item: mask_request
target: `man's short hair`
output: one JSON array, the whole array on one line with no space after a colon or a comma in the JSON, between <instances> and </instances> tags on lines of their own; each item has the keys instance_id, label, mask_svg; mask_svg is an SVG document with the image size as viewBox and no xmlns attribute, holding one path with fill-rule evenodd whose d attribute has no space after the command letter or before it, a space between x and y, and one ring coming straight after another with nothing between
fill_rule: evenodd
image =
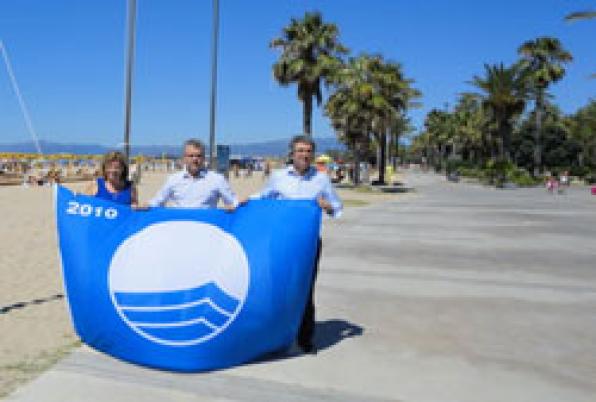
<instances>
[{"instance_id":1,"label":"man's short hair","mask_svg":"<svg viewBox=\"0 0 596 402\"><path fill-rule=\"evenodd\" d=\"M302 143L311 145L313 154L314 154L316 148L316 144L315 143L312 139L311 137L304 135L295 135L291 140L289 148L290 148L290 155L294 150L294 146L298 143Z\"/></svg>"},{"instance_id":2,"label":"man's short hair","mask_svg":"<svg viewBox=\"0 0 596 402\"><path fill-rule=\"evenodd\" d=\"M192 138L187 140L186 140L183 145L183 154L187 146L191 146L195 148L197 148L201 150L201 152L205 153L205 146L202 141Z\"/></svg>"}]
</instances>

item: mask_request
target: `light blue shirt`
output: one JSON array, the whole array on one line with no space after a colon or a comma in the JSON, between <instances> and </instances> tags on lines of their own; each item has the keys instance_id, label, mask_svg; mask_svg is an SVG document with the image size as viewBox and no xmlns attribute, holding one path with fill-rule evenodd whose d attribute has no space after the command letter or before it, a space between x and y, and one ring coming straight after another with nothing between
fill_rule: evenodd
<instances>
[{"instance_id":1,"label":"light blue shirt","mask_svg":"<svg viewBox=\"0 0 596 402\"><path fill-rule=\"evenodd\" d=\"M166 205L174 207L191 208L216 208L220 197L226 205L238 206L238 201L229 184L223 175L203 169L201 169L197 177L193 177L186 170L170 175L164 185L149 203L151 207L163 206Z\"/></svg>"},{"instance_id":2,"label":"light blue shirt","mask_svg":"<svg viewBox=\"0 0 596 402\"><path fill-rule=\"evenodd\" d=\"M331 214L334 218L338 218L341 214L343 206L327 174L317 171L314 167L310 167L304 175L300 175L296 170L291 166L284 169L273 172L264 189L252 198L275 199L317 199L320 195L331 204L333 210Z\"/></svg>"}]
</instances>

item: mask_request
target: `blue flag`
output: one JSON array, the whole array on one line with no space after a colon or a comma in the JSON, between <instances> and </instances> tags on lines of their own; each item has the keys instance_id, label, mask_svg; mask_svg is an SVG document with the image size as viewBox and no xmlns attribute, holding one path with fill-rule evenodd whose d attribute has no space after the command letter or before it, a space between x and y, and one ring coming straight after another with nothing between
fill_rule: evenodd
<instances>
[{"instance_id":1,"label":"blue flag","mask_svg":"<svg viewBox=\"0 0 596 402\"><path fill-rule=\"evenodd\" d=\"M110 355L147 366L182 371L196 371L227 367L249 361L290 345L298 331L309 290L321 222L321 212L314 201L253 201L231 213L220 210L157 208L141 211L93 197L76 195L64 187L55 186L55 203L58 233L65 288L75 330L83 342Z\"/></svg>"}]
</instances>

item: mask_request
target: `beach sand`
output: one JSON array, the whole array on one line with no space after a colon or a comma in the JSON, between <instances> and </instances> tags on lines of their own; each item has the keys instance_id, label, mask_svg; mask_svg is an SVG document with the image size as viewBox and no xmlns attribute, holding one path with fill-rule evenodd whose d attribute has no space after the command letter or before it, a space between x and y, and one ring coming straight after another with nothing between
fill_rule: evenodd
<instances>
[{"instance_id":1,"label":"beach sand","mask_svg":"<svg viewBox=\"0 0 596 402\"><path fill-rule=\"evenodd\" d=\"M0 210L3 214L0 230L0 398L8 394L20 384L33 378L58 360L80 343L74 333L65 301L62 296L63 292L59 259L57 248L51 187L1 186L0 191ZM339 192L347 208L360 206L398 198L395 194L372 193L343 189ZM257 191L265 182L260 172L256 172L252 177L231 178L231 185L239 196L247 196ZM159 189L166 177L166 173L149 173L144 175L139 190L141 201L146 201ZM68 183L69 188L79 191L88 183Z\"/></svg>"}]
</instances>

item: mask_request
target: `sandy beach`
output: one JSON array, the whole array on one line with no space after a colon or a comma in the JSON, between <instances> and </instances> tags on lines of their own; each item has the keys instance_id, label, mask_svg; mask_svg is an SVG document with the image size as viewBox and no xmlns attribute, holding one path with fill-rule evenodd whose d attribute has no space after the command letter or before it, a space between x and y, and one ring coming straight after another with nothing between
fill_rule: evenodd
<instances>
[{"instance_id":1,"label":"sandy beach","mask_svg":"<svg viewBox=\"0 0 596 402\"><path fill-rule=\"evenodd\" d=\"M63 292L52 205L52 189L47 187L2 186L0 190L0 210L3 216L0 232L0 335L0 397L7 395L20 384L30 380L61 358L80 343L73 331L65 302L62 296ZM396 198L396 194L375 193L341 189L339 193L348 208L359 207ZM261 172L249 178L232 178L231 185L239 196L249 195L265 184ZM139 191L141 201L148 200L158 189L166 178L166 173L148 173L143 176ZM80 182L67 184L70 189L81 190L87 183Z\"/></svg>"}]
</instances>

